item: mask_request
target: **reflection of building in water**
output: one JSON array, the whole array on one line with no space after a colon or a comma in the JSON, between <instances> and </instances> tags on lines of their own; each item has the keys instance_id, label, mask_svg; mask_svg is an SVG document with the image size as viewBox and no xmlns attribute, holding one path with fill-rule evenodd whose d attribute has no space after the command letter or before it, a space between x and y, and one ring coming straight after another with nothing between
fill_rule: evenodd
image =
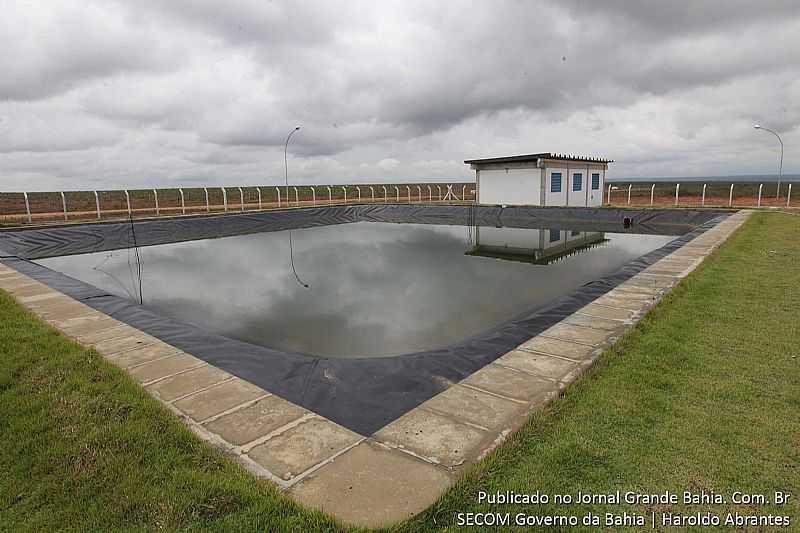
<instances>
[{"instance_id":1,"label":"reflection of building in water","mask_svg":"<svg viewBox=\"0 0 800 533\"><path fill-rule=\"evenodd\" d=\"M475 246L465 253L468 255L493 258L538 264L548 264L605 243L607 240L602 232L586 232L556 229L542 229L479 227L475 227Z\"/></svg>"}]
</instances>

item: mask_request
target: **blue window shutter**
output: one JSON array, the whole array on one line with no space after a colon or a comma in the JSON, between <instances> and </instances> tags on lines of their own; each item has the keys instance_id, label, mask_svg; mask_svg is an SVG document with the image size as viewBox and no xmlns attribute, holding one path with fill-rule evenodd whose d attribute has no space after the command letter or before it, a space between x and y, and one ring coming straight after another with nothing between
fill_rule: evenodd
<instances>
[{"instance_id":1,"label":"blue window shutter","mask_svg":"<svg viewBox=\"0 0 800 533\"><path fill-rule=\"evenodd\" d=\"M574 173L573 176L573 183L572 190L575 191L581 191L582 189L582 173Z\"/></svg>"},{"instance_id":2,"label":"blue window shutter","mask_svg":"<svg viewBox=\"0 0 800 533\"><path fill-rule=\"evenodd\" d=\"M551 193L557 193L561 192L561 186L562 174L559 172L555 172L551 174Z\"/></svg>"},{"instance_id":3,"label":"blue window shutter","mask_svg":"<svg viewBox=\"0 0 800 533\"><path fill-rule=\"evenodd\" d=\"M599 190L600 186L600 174L598 173L593 173L592 176L592 184L591 186L593 190Z\"/></svg>"}]
</instances>

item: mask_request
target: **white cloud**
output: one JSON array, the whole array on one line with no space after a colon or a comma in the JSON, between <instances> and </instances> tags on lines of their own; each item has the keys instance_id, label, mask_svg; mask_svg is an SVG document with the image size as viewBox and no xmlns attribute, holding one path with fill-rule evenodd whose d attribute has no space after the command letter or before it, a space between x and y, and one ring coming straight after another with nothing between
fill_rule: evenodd
<instances>
[{"instance_id":1,"label":"white cloud","mask_svg":"<svg viewBox=\"0 0 800 533\"><path fill-rule=\"evenodd\" d=\"M282 182L284 138L295 125L303 125L289 147L292 180L305 183L471 179L463 158L544 151L604 155L615 159L614 176L731 174L774 171L775 140L751 129L754 120L780 130L787 145L785 172L800 170L789 147L800 142L800 16L794 2L762 2L756 11L749 2L586 2L349 2L344 4L301 0L290 2L133 1L95 2L55 0L45 9L27 2L11 0L0 23L0 189L31 189Z\"/></svg>"}]
</instances>

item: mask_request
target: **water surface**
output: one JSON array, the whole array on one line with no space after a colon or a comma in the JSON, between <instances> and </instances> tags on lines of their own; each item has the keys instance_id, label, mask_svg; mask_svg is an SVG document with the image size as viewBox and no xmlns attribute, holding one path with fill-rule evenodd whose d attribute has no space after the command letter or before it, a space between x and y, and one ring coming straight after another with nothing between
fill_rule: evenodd
<instances>
[{"instance_id":1,"label":"water surface","mask_svg":"<svg viewBox=\"0 0 800 533\"><path fill-rule=\"evenodd\" d=\"M292 231L294 263L299 281L291 269L288 232L283 231L153 246L140 249L144 307L232 338L286 351L329 357L382 357L442 347L499 325L619 268L627 262L667 243L674 237L582 232L559 229L525 229L360 222ZM138 302L139 292L135 252L128 250L41 259L38 263L118 295Z\"/></svg>"}]
</instances>

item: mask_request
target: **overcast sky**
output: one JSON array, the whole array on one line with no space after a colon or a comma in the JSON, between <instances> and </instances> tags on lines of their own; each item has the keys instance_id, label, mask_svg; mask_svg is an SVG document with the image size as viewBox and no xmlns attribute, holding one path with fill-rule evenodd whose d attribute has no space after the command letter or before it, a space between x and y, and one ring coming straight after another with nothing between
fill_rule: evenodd
<instances>
[{"instance_id":1,"label":"overcast sky","mask_svg":"<svg viewBox=\"0 0 800 533\"><path fill-rule=\"evenodd\" d=\"M779 131L786 145L784 172L800 172L796 148L800 143L800 5L797 0L577 1L376 1L158 0L46 1L0 0L0 190L67 189L219 184L269 184L283 181L283 142L294 125L301 125L289 148L291 180L301 183L472 179L463 159L547 151L603 156L617 160L611 170L613 177L776 173L778 149L774 136L751 129L755 121Z\"/></svg>"}]
</instances>

